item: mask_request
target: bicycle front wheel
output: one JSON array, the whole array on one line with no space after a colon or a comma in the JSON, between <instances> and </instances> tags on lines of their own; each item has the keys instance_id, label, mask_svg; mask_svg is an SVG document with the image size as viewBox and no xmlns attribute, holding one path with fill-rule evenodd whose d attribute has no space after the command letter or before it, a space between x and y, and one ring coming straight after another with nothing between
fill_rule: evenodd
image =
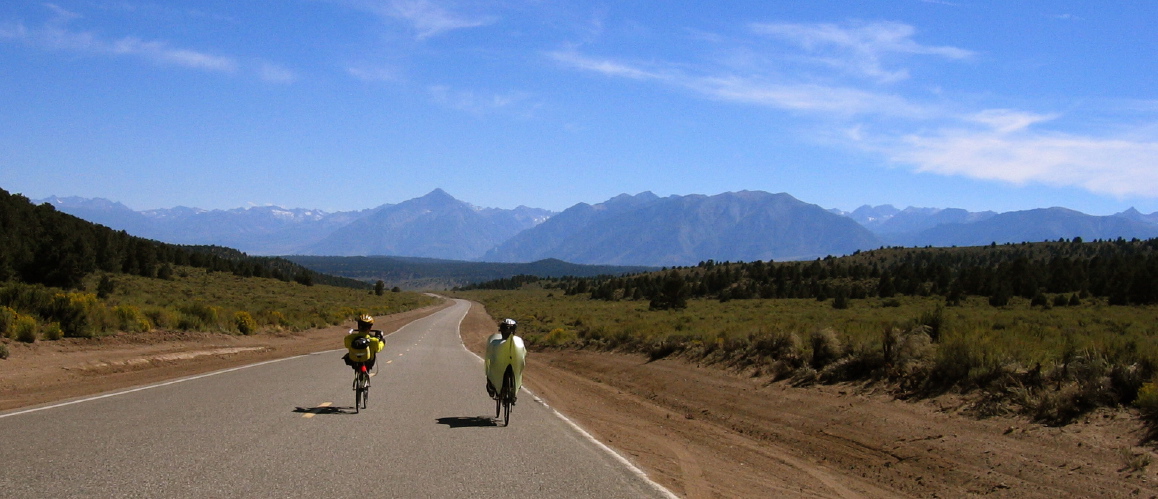
<instances>
[{"instance_id":1,"label":"bicycle front wheel","mask_svg":"<svg viewBox=\"0 0 1158 499\"><path fill-rule=\"evenodd\" d=\"M355 400L355 404L354 409L357 414L361 408L366 408L366 401L368 394L368 377L366 373L361 372L357 372L354 382Z\"/></svg>"},{"instance_id":2,"label":"bicycle front wheel","mask_svg":"<svg viewBox=\"0 0 1158 499\"><path fill-rule=\"evenodd\" d=\"M504 412L504 426L509 426L510 413L515 394L513 372L508 368L504 376L501 401Z\"/></svg>"}]
</instances>

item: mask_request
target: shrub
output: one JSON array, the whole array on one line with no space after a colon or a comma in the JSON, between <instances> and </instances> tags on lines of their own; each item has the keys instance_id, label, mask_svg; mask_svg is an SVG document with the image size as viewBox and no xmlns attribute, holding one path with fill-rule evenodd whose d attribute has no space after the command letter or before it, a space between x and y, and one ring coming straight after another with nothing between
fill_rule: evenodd
<instances>
[{"instance_id":1,"label":"shrub","mask_svg":"<svg viewBox=\"0 0 1158 499\"><path fill-rule=\"evenodd\" d=\"M567 331L562 328L555 328L546 335L537 340L537 343L540 344L553 347L569 343L575 340L576 338L575 334Z\"/></svg>"},{"instance_id":2,"label":"shrub","mask_svg":"<svg viewBox=\"0 0 1158 499\"><path fill-rule=\"evenodd\" d=\"M188 331L192 330L199 331L203 331L217 328L219 325L219 308L197 302L180 308L180 314L175 326L179 329Z\"/></svg>"},{"instance_id":3,"label":"shrub","mask_svg":"<svg viewBox=\"0 0 1158 499\"><path fill-rule=\"evenodd\" d=\"M982 357L975 347L975 343L961 336L955 336L941 343L938 348L927 380L930 388L948 388L962 383L969 379L970 372L977 368L982 366Z\"/></svg>"},{"instance_id":4,"label":"shrub","mask_svg":"<svg viewBox=\"0 0 1158 499\"><path fill-rule=\"evenodd\" d=\"M103 274L97 286L97 297L101 299L107 299L115 290L115 284L108 274Z\"/></svg>"},{"instance_id":5,"label":"shrub","mask_svg":"<svg viewBox=\"0 0 1158 499\"><path fill-rule=\"evenodd\" d=\"M836 294L831 306L835 309L841 310L849 308L849 300L848 293L843 290L839 290Z\"/></svg>"},{"instance_id":6,"label":"shrub","mask_svg":"<svg viewBox=\"0 0 1158 499\"><path fill-rule=\"evenodd\" d=\"M61 293L54 296L51 306L46 316L58 322L64 336L90 338L94 336L99 324L99 309L103 308L95 294L87 293Z\"/></svg>"},{"instance_id":7,"label":"shrub","mask_svg":"<svg viewBox=\"0 0 1158 499\"><path fill-rule=\"evenodd\" d=\"M1138 391L1137 397L1132 405L1138 408L1142 417L1151 424L1158 424L1158 383L1153 381L1145 383Z\"/></svg>"},{"instance_id":8,"label":"shrub","mask_svg":"<svg viewBox=\"0 0 1158 499\"><path fill-rule=\"evenodd\" d=\"M0 307L0 338L11 338L14 336L13 325L17 314L14 310L8 307Z\"/></svg>"},{"instance_id":9,"label":"shrub","mask_svg":"<svg viewBox=\"0 0 1158 499\"><path fill-rule=\"evenodd\" d=\"M286 318L280 311L272 310L266 310L259 313L260 323L276 327L277 328L281 328L289 326L289 322Z\"/></svg>"},{"instance_id":10,"label":"shrub","mask_svg":"<svg viewBox=\"0 0 1158 499\"><path fill-rule=\"evenodd\" d=\"M152 326L147 318L137 307L129 305L121 305L113 308L113 312L116 322L116 329L128 332L145 332L151 330Z\"/></svg>"},{"instance_id":11,"label":"shrub","mask_svg":"<svg viewBox=\"0 0 1158 499\"><path fill-rule=\"evenodd\" d=\"M155 327L165 329L175 327L180 319L180 314L170 310L162 308L154 308L145 311L144 315Z\"/></svg>"},{"instance_id":12,"label":"shrub","mask_svg":"<svg viewBox=\"0 0 1158 499\"><path fill-rule=\"evenodd\" d=\"M13 325L14 336L16 340L27 343L32 343L36 341L37 337L37 323L32 317L24 315L17 315Z\"/></svg>"},{"instance_id":13,"label":"shrub","mask_svg":"<svg viewBox=\"0 0 1158 499\"><path fill-rule=\"evenodd\" d=\"M814 331L810 336L809 342L812 350L811 365L813 368L819 370L831 362L839 358L841 344L835 332L830 328L823 329Z\"/></svg>"},{"instance_id":14,"label":"shrub","mask_svg":"<svg viewBox=\"0 0 1158 499\"><path fill-rule=\"evenodd\" d=\"M257 331L258 324L247 311L237 311L234 315L234 323L241 334L245 335L249 335Z\"/></svg>"},{"instance_id":15,"label":"shrub","mask_svg":"<svg viewBox=\"0 0 1158 499\"><path fill-rule=\"evenodd\" d=\"M903 366L909 364L923 362L929 358L934 351L931 338L926 327L922 326L915 326L902 334L896 348L895 356L893 360L898 366Z\"/></svg>"},{"instance_id":16,"label":"shrub","mask_svg":"<svg viewBox=\"0 0 1158 499\"><path fill-rule=\"evenodd\" d=\"M9 351L8 347L6 343L0 342L0 360L7 359L9 356Z\"/></svg>"},{"instance_id":17,"label":"shrub","mask_svg":"<svg viewBox=\"0 0 1158 499\"><path fill-rule=\"evenodd\" d=\"M64 337L64 333L58 323L53 322L44 326L41 331L42 338L51 341L57 341Z\"/></svg>"},{"instance_id":18,"label":"shrub","mask_svg":"<svg viewBox=\"0 0 1158 499\"><path fill-rule=\"evenodd\" d=\"M801 341L794 332L776 331L777 332L755 335L749 339L750 348L755 355L769 357L776 360L796 363L801 359Z\"/></svg>"},{"instance_id":19,"label":"shrub","mask_svg":"<svg viewBox=\"0 0 1158 499\"><path fill-rule=\"evenodd\" d=\"M944 331L945 320L943 307L938 306L934 309L923 313L915 320L915 326L925 326L925 332L932 341L937 342Z\"/></svg>"}]
</instances>

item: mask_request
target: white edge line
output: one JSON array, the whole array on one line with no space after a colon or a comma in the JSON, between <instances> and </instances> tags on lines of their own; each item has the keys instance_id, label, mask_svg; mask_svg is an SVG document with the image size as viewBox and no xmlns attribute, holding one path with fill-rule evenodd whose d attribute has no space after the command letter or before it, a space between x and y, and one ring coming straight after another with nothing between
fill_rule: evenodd
<instances>
[{"instance_id":1,"label":"white edge line","mask_svg":"<svg viewBox=\"0 0 1158 499\"><path fill-rule=\"evenodd\" d=\"M199 379L240 370L283 361L304 357L311 354L297 356L271 360L202 374L135 388L126 390L103 394L51 405L33 408L4 414L0 414L0 419L72 405L107 398L118 396L141 391Z\"/></svg>"},{"instance_id":2,"label":"white edge line","mask_svg":"<svg viewBox=\"0 0 1158 499\"><path fill-rule=\"evenodd\" d=\"M665 496L672 499L679 499L679 496L675 494L665 487L651 479L644 471L614 449L601 442L580 426L569 418L550 406L542 399L524 386L520 389L529 394L534 400L570 426L583 437L604 451L617 461L623 465L637 477ZM469 353L483 362L483 358L467 348L461 339L461 326L466 314L462 315L456 328L456 332L464 349Z\"/></svg>"},{"instance_id":3,"label":"white edge line","mask_svg":"<svg viewBox=\"0 0 1158 499\"><path fill-rule=\"evenodd\" d=\"M142 386L131 389L103 394L51 405L22 410L4 414L0 414L0 419L62 407L97 400L180 383L259 366L313 355L322 354L344 350L344 348L317 352L266 361L212 372L149 385ZM409 325L408 324L384 336L390 336Z\"/></svg>"},{"instance_id":4,"label":"white edge line","mask_svg":"<svg viewBox=\"0 0 1158 499\"><path fill-rule=\"evenodd\" d=\"M175 384L199 379L240 370L303 357L346 350L343 348L316 352L246 365L178 379L116 392L112 392L56 404L17 411L0 415L0 419L25 414L82 403L136 392ZM397 330L384 336L393 335Z\"/></svg>"}]
</instances>

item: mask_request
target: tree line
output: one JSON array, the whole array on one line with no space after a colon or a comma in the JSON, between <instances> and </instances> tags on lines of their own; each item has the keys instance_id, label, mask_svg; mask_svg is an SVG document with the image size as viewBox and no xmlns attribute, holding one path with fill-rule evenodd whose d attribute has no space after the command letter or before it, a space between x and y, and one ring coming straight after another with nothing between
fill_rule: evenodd
<instances>
[{"instance_id":1,"label":"tree line","mask_svg":"<svg viewBox=\"0 0 1158 499\"><path fill-rule=\"evenodd\" d=\"M690 267L675 267L658 272L588 278L537 279L526 275L474 285L478 289L513 289L533 281L571 295L587 294L594 300L649 300L653 309L682 308L690 298L721 300L795 298L834 299L834 307L850 299L889 298L900 295L944 297L947 305L955 305L967 296L985 296L993 306L1004 306L1015 295L1032 300L1032 304L1045 306L1072 305L1089 296L1105 298L1111 305L1145 305L1158 303L1158 240L1096 240L1088 243L1078 238L1049 242L1010 244L960 248L883 248L842 257L832 257L800 262L717 262L709 260Z\"/></svg>"}]
</instances>

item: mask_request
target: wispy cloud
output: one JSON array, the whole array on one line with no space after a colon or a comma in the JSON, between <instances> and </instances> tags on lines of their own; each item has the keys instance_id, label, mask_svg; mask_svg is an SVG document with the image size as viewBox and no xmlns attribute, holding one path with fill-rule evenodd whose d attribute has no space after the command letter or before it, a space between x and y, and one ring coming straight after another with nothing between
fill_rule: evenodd
<instances>
[{"instance_id":1,"label":"wispy cloud","mask_svg":"<svg viewBox=\"0 0 1158 499\"><path fill-rule=\"evenodd\" d=\"M428 88L428 92L436 103L446 107L479 115L488 114L494 112L503 112L525 117L529 116L539 106L532 101L532 95L525 92L516 91L504 93L482 93L469 90L458 90L445 85L436 85Z\"/></svg>"},{"instance_id":2,"label":"wispy cloud","mask_svg":"<svg viewBox=\"0 0 1158 499\"><path fill-rule=\"evenodd\" d=\"M297 81L298 76L294 71L276 64L267 62L259 63L257 71L262 80L267 82L288 84Z\"/></svg>"},{"instance_id":3,"label":"wispy cloud","mask_svg":"<svg viewBox=\"0 0 1158 499\"><path fill-rule=\"evenodd\" d=\"M386 67L358 66L347 67L347 73L360 80L370 82L382 82L395 81L399 80L398 71L395 69Z\"/></svg>"},{"instance_id":4,"label":"wispy cloud","mask_svg":"<svg viewBox=\"0 0 1158 499\"><path fill-rule=\"evenodd\" d=\"M736 48L734 53L743 56L736 65L726 61L666 61L594 57L572 49L547 53L549 58L565 67L607 77L682 89L710 99L785 111L845 130L843 134L823 134L819 141L843 140L845 146L880 155L893 162L923 172L1021 184L1033 183L1079 187L1099 194L1154 197L1158 187L1158 129L1139 127L1123 132L1102 133L1074 131L1075 119L1056 113L1001 108L972 110L946 99L922 99L904 91L884 92L880 85L909 77L903 66L904 57L927 56L950 60L969 59L975 53L966 49L917 43L913 27L898 23L846 24L801 24L767 23L748 25L749 33L761 38L772 37L790 42L799 52L771 52L753 54L751 47L763 46L751 39L731 40L720 36L704 42ZM1143 122L1155 114L1152 101L1130 102L1128 108ZM818 70L809 76L790 70L802 57L810 57ZM853 72L856 79L841 78Z\"/></svg>"},{"instance_id":5,"label":"wispy cloud","mask_svg":"<svg viewBox=\"0 0 1158 499\"><path fill-rule=\"evenodd\" d=\"M919 43L913 39L916 31L912 25L894 22L841 24L755 23L748 26L754 34L774 37L796 44L814 56L816 62L886 83L910 78L907 69L886 69L883 62L886 57L898 55L927 55L953 59L966 59L975 55L972 51L950 46L932 46Z\"/></svg>"},{"instance_id":6,"label":"wispy cloud","mask_svg":"<svg viewBox=\"0 0 1158 499\"><path fill-rule=\"evenodd\" d=\"M1118 196L1154 196L1158 187L1158 137L1113 136L1101 137L1033 130L1032 124L1046 121L1049 117L998 110L976 114L988 128L950 128L927 134L913 134L902 137L886 147L886 153L893 161L914 166L918 171L1008 182L1016 184L1037 183L1061 186L1077 186L1093 192Z\"/></svg>"},{"instance_id":7,"label":"wispy cloud","mask_svg":"<svg viewBox=\"0 0 1158 499\"><path fill-rule=\"evenodd\" d=\"M769 107L784 110L805 111L844 116L871 114L895 116L913 116L925 114L926 110L899 97L852 88L790 81L771 81L765 78L724 73L690 73L686 68L673 64L668 67L644 67L621 61L589 57L572 51L559 51L547 54L555 61L571 68L598 73L610 77L655 81L671 86L693 91L703 96L718 100Z\"/></svg>"},{"instance_id":8,"label":"wispy cloud","mask_svg":"<svg viewBox=\"0 0 1158 499\"><path fill-rule=\"evenodd\" d=\"M457 12L443 2L437 2L433 0L390 0L386 1L370 0L339 0L349 5L382 16L403 21L409 24L414 30L418 39L422 40L455 30L485 26L497 21L497 17L484 15L468 15Z\"/></svg>"},{"instance_id":9,"label":"wispy cloud","mask_svg":"<svg viewBox=\"0 0 1158 499\"><path fill-rule=\"evenodd\" d=\"M271 83L292 83L298 79L298 75L290 69L271 62L256 60L242 61L234 57L174 46L170 42L162 40L149 40L134 36L116 38L104 36L96 32L75 29L69 26L74 20L83 19L82 15L64 9L54 4L45 4L53 15L41 27L29 27L21 23L0 26L0 42L5 40L51 51L63 51L105 56L137 58L160 66L169 66L216 73L246 73Z\"/></svg>"},{"instance_id":10,"label":"wispy cloud","mask_svg":"<svg viewBox=\"0 0 1158 499\"><path fill-rule=\"evenodd\" d=\"M111 40L92 32L70 30L65 24L81 16L48 4L55 16L41 28L30 28L20 23L0 28L0 39L6 39L49 50L60 50L105 55L138 57L158 64L179 66L199 70L225 72L235 71L239 65L234 58L170 46L168 42L157 40L145 40L131 36Z\"/></svg>"},{"instance_id":11,"label":"wispy cloud","mask_svg":"<svg viewBox=\"0 0 1158 499\"><path fill-rule=\"evenodd\" d=\"M630 64L611 60L588 57L573 51L557 51L548 53L548 56L558 62L576 69L590 71L613 77L621 77L638 80L669 80L669 76L658 72L637 67Z\"/></svg>"}]
</instances>

